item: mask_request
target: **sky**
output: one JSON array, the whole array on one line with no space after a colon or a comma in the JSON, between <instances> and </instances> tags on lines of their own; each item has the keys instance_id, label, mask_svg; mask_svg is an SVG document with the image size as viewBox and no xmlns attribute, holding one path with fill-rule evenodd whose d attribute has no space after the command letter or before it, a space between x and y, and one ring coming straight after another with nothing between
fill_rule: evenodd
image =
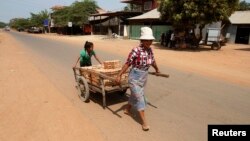
<instances>
[{"instance_id":1,"label":"sky","mask_svg":"<svg viewBox=\"0 0 250 141\"><path fill-rule=\"evenodd\" d=\"M55 5L63 5L68 6L77 0L0 0L0 22L3 22L8 23L10 19L17 18L26 18L30 17L30 14L31 12L36 14L46 9L49 10L50 10L51 7ZM97 3L97 5L106 10L113 11L118 11L124 9L122 8L126 6L126 4L120 2L120 0L95 0ZM250 3L250 0L244 0L249 3Z\"/></svg>"},{"instance_id":2,"label":"sky","mask_svg":"<svg viewBox=\"0 0 250 141\"><path fill-rule=\"evenodd\" d=\"M50 11L50 8L55 5L63 5L68 6L77 0L0 0L0 22L4 22L7 23L11 20L9 19L18 18L26 18L30 17L30 14L31 12L36 14L46 9ZM122 8L126 6L126 4L120 2L120 0L95 0L97 3L97 5L105 10L114 11L118 11L124 9Z\"/></svg>"}]
</instances>

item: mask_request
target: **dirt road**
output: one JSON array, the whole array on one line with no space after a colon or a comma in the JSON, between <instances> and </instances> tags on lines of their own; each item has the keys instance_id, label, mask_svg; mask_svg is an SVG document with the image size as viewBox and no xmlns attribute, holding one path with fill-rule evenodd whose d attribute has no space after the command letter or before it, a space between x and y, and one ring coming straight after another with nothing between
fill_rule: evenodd
<instances>
[{"instance_id":1,"label":"dirt road","mask_svg":"<svg viewBox=\"0 0 250 141\"><path fill-rule=\"evenodd\" d=\"M61 95L60 95L58 91L47 78L42 75L30 62L25 51L21 49L19 44L13 39L5 33L0 33L0 86L0 128L0 141L43 141L47 140L70 141L80 141L84 140L93 141L99 141L104 140L97 128L90 124L89 120L84 117L80 112L75 109L70 101Z\"/></svg>"},{"instance_id":2,"label":"dirt road","mask_svg":"<svg viewBox=\"0 0 250 141\"><path fill-rule=\"evenodd\" d=\"M54 85L44 76L33 65L29 60L29 55L19 47L20 45L11 37L1 32L0 37L0 49L1 47L0 58L1 62L0 69L0 92L1 96L0 101L0 140L51 140L102 140L102 133L95 127L91 123L85 116L78 111L67 98L63 97ZM250 58L249 50L249 46L239 45L228 45L219 51L211 51L206 49L202 49L197 51L178 51L159 48L157 43L153 45L157 61L160 66L165 66L175 68L180 70L199 74L207 77L242 86L250 86L250 73L249 75L250 65L248 62ZM95 47L99 50L107 50L121 56L126 56L130 48L138 45L138 41L120 40L103 40L101 36L84 36L84 40L95 41ZM178 136L177 132L184 128L188 129L189 126L182 127L176 122L186 121L183 117L187 114L181 117L173 112L181 108L179 105L183 105L183 99L176 99L180 97L172 97L168 98L168 105L176 105L166 110L173 111L168 113L170 117L165 130L168 130L168 139L176 139L182 140ZM78 44L83 44L83 37L56 36L40 35L33 35L45 38ZM142 136L150 137L150 133L146 135L139 130L133 121L126 116L123 120L127 120L129 122L119 123L117 120L112 122L120 124L120 128L125 127L122 123L131 125L131 131L136 131L139 136L134 138L134 140L140 140ZM191 107L186 107L180 110L184 113L187 112L187 109L196 110L196 114L200 114L200 110L195 106L194 102L199 103L200 101L195 101L185 96L185 101L192 101ZM112 136L122 140L127 140L125 135L121 136L122 133ZM160 119L160 114L152 116L152 120ZM209 108L215 113L223 113L217 111L213 108ZM104 116L105 119L110 119L110 114L106 112L108 116ZM100 107L92 106L95 111L98 108L101 112ZM185 129L182 134L188 134ZM163 140L160 135L157 140ZM98 115L101 120L103 115L102 115ZM133 133L126 133L127 136ZM40 85L44 89L39 89ZM183 125L188 125L191 123L186 123ZM116 128L112 128L114 133ZM215 102L214 107L218 106ZM246 121L243 115L243 121ZM105 137L107 141L109 137ZM109 45L112 41L112 46ZM157 109L159 111L164 109Z\"/></svg>"}]
</instances>

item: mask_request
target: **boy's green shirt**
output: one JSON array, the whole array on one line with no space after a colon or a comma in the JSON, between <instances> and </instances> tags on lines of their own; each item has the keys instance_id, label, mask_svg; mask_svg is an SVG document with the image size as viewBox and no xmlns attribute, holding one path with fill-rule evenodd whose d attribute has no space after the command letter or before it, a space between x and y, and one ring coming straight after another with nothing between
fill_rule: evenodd
<instances>
[{"instance_id":1,"label":"boy's green shirt","mask_svg":"<svg viewBox=\"0 0 250 141\"><path fill-rule=\"evenodd\" d=\"M95 52L92 50L89 55L85 49L83 49L82 51L81 49L80 56L80 63L82 63L86 64L91 63L91 59L92 55L95 55Z\"/></svg>"}]
</instances>

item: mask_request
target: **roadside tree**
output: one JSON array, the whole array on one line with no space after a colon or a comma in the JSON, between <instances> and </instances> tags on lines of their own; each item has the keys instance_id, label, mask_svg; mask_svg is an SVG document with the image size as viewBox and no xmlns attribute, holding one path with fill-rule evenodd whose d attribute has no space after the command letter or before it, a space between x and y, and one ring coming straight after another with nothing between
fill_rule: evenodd
<instances>
[{"instance_id":1,"label":"roadside tree","mask_svg":"<svg viewBox=\"0 0 250 141\"><path fill-rule=\"evenodd\" d=\"M49 14L47 10L43 10L45 11L42 11L37 14L33 13L30 13L31 17L29 18L14 18L10 20L10 25L11 27L16 29L18 30L23 29L21 30L27 29L31 27L41 27L39 28L43 27L43 22L46 18L47 20L49 16Z\"/></svg>"},{"instance_id":2,"label":"roadside tree","mask_svg":"<svg viewBox=\"0 0 250 141\"><path fill-rule=\"evenodd\" d=\"M30 21L30 25L36 27L43 27L43 22L46 18L47 20L49 16L49 12L46 10L44 10L38 13L39 14L29 13L31 14Z\"/></svg>"},{"instance_id":3,"label":"roadside tree","mask_svg":"<svg viewBox=\"0 0 250 141\"><path fill-rule=\"evenodd\" d=\"M60 27L66 26L68 23L70 15L69 14L70 7L63 7L65 8L58 9L53 11L52 16L52 18L54 21L55 26Z\"/></svg>"},{"instance_id":4,"label":"roadside tree","mask_svg":"<svg viewBox=\"0 0 250 141\"><path fill-rule=\"evenodd\" d=\"M96 11L97 5L95 1L91 0L84 0L80 2L76 1L72 4L69 12L70 16L69 18L71 22L72 22L76 25L78 26L82 26L82 25L87 23L88 21L88 16L89 18L90 14L94 14Z\"/></svg>"},{"instance_id":5,"label":"roadside tree","mask_svg":"<svg viewBox=\"0 0 250 141\"><path fill-rule=\"evenodd\" d=\"M67 26L68 22L72 22L73 24L74 25L81 26L89 21L88 20L89 15L95 13L96 11L97 6L95 1L91 0L84 0L82 1L75 1L71 6L58 9L53 11L52 17L54 20L55 26L60 27Z\"/></svg>"},{"instance_id":6,"label":"roadside tree","mask_svg":"<svg viewBox=\"0 0 250 141\"><path fill-rule=\"evenodd\" d=\"M21 18L13 18L15 19L10 20L10 26L15 29L21 28L25 29L31 26L30 25L29 19Z\"/></svg>"},{"instance_id":7,"label":"roadside tree","mask_svg":"<svg viewBox=\"0 0 250 141\"><path fill-rule=\"evenodd\" d=\"M199 34L197 38L197 42L199 42L202 38L202 30L206 24L213 23L211 22L223 21L228 20L229 16L236 10L237 10L239 4L239 0L159 0L161 1L160 5L159 10L161 14L161 19L166 20L172 23L175 30L184 31L190 31L190 30L194 31L195 27L199 25Z\"/></svg>"},{"instance_id":8,"label":"roadside tree","mask_svg":"<svg viewBox=\"0 0 250 141\"><path fill-rule=\"evenodd\" d=\"M250 10L250 3L248 3L245 1L241 1L239 5L239 6L238 10L243 11Z\"/></svg>"},{"instance_id":9,"label":"roadside tree","mask_svg":"<svg viewBox=\"0 0 250 141\"><path fill-rule=\"evenodd\" d=\"M7 24L3 22L0 22L0 28L4 28Z\"/></svg>"}]
</instances>

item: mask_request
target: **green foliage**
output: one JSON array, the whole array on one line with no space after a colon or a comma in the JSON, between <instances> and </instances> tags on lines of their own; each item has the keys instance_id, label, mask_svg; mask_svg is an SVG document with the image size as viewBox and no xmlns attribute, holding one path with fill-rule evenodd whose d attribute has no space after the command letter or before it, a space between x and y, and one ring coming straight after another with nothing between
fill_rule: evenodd
<instances>
[{"instance_id":1,"label":"green foliage","mask_svg":"<svg viewBox=\"0 0 250 141\"><path fill-rule=\"evenodd\" d=\"M94 14L96 11L97 6L95 1L91 0L84 0L80 2L76 1L70 6L65 8L54 11L52 17L54 19L55 25L60 27L61 26L67 26L68 21L69 22L73 22L74 25L82 26L84 24L88 22L88 16L89 18L90 14Z\"/></svg>"},{"instance_id":2,"label":"green foliage","mask_svg":"<svg viewBox=\"0 0 250 141\"><path fill-rule=\"evenodd\" d=\"M21 28L26 28L30 27L30 24L29 19L19 18L14 18L16 19L12 19L10 22L10 25L11 27L16 29Z\"/></svg>"},{"instance_id":3,"label":"green foliage","mask_svg":"<svg viewBox=\"0 0 250 141\"><path fill-rule=\"evenodd\" d=\"M17 18L11 19L10 24L11 27L16 29L20 28L24 28L26 29L30 27L43 27L43 21L46 19L48 19L48 15L49 15L47 10L45 10L38 13L39 14L30 13L31 15L31 17L26 19L24 18Z\"/></svg>"},{"instance_id":4,"label":"green foliage","mask_svg":"<svg viewBox=\"0 0 250 141\"><path fill-rule=\"evenodd\" d=\"M237 9L239 2L239 0L159 0L161 1L159 9L159 10L161 14L161 19L170 21L176 28L185 26L187 28L191 28L198 24L203 27L206 24L219 21L228 20L229 16Z\"/></svg>"},{"instance_id":5,"label":"green foliage","mask_svg":"<svg viewBox=\"0 0 250 141\"><path fill-rule=\"evenodd\" d=\"M96 11L97 6L96 1L92 0L83 0L81 1L75 1L74 3L67 7L53 11L52 16L55 25L59 27L67 26L68 22L73 22L74 25L82 26L84 24L88 22L88 16L89 18L90 14L94 14ZM47 9L36 14L34 13L30 13L31 17L27 19L20 18L16 18L12 19L10 23L12 28L20 28L18 27L26 28L34 26L35 27L41 27L43 26L43 22L44 20L49 18L49 11L48 13Z\"/></svg>"},{"instance_id":6,"label":"green foliage","mask_svg":"<svg viewBox=\"0 0 250 141\"><path fill-rule=\"evenodd\" d=\"M248 3L245 1L241 1L239 5L239 6L238 10L243 11L250 10L250 3Z\"/></svg>"},{"instance_id":7,"label":"green foliage","mask_svg":"<svg viewBox=\"0 0 250 141\"><path fill-rule=\"evenodd\" d=\"M82 2L77 2L77 1L72 4L71 7L70 16L71 14L70 20L75 24L80 26L88 22L88 16L89 18L90 14L94 14L96 11L97 6L95 1L89 0L85 0Z\"/></svg>"},{"instance_id":8,"label":"green foliage","mask_svg":"<svg viewBox=\"0 0 250 141\"><path fill-rule=\"evenodd\" d=\"M54 20L54 24L59 27L67 26L68 20L69 22L69 17L70 17L69 15L70 7L63 7L65 8L54 11L52 15L52 19Z\"/></svg>"},{"instance_id":9,"label":"green foliage","mask_svg":"<svg viewBox=\"0 0 250 141\"><path fill-rule=\"evenodd\" d=\"M3 22L0 22L0 28L4 28L7 24Z\"/></svg>"},{"instance_id":10,"label":"green foliage","mask_svg":"<svg viewBox=\"0 0 250 141\"><path fill-rule=\"evenodd\" d=\"M130 11L130 7L129 6L125 6L123 10L124 11Z\"/></svg>"},{"instance_id":11,"label":"green foliage","mask_svg":"<svg viewBox=\"0 0 250 141\"><path fill-rule=\"evenodd\" d=\"M37 27L42 27L43 26L43 22L46 18L47 20L49 16L49 14L47 10L45 10L38 13L39 14L30 13L31 15L30 21L30 25Z\"/></svg>"},{"instance_id":12,"label":"green foliage","mask_svg":"<svg viewBox=\"0 0 250 141\"><path fill-rule=\"evenodd\" d=\"M140 5L130 4L126 4L128 5L124 7L123 11L131 11L141 8L141 6Z\"/></svg>"}]
</instances>

